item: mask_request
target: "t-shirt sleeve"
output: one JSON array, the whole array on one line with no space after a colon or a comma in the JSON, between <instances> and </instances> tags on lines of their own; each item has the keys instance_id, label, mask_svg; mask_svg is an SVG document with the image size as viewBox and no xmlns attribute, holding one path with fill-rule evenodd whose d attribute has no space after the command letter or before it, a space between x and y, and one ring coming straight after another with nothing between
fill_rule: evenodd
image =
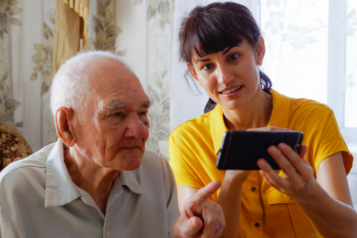
<instances>
[{"instance_id":1,"label":"t-shirt sleeve","mask_svg":"<svg viewBox=\"0 0 357 238\"><path fill-rule=\"evenodd\" d=\"M188 159L187 156L180 154L179 149L178 151L178 146L173 136L171 135L169 139L169 162L174 174L176 181L176 183L184 186L196 188L201 188L205 186L202 182L201 182L194 176L195 174L195 169L191 167L187 160L186 162L185 160Z\"/></svg>"},{"instance_id":2,"label":"t-shirt sleeve","mask_svg":"<svg viewBox=\"0 0 357 238\"><path fill-rule=\"evenodd\" d=\"M324 127L318 144L316 149L317 153L314 162L315 171L316 171L321 162L326 158L338 152L342 152L344 165L345 166L346 176L350 172L353 162L353 157L348 148L341 134L336 120L331 109L329 114Z\"/></svg>"}]
</instances>

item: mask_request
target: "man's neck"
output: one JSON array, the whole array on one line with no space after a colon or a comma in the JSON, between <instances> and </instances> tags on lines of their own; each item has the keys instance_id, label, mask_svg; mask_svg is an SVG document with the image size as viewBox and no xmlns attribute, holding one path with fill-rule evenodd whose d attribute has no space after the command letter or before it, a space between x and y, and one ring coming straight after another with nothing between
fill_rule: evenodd
<instances>
[{"instance_id":1,"label":"man's neck","mask_svg":"<svg viewBox=\"0 0 357 238\"><path fill-rule=\"evenodd\" d=\"M73 182L80 188L89 193L96 203L104 215L108 199L114 179L115 179L120 171L101 167L96 163L92 160L84 157L73 147L69 148L64 148L64 161L70 176Z\"/></svg>"}]
</instances>

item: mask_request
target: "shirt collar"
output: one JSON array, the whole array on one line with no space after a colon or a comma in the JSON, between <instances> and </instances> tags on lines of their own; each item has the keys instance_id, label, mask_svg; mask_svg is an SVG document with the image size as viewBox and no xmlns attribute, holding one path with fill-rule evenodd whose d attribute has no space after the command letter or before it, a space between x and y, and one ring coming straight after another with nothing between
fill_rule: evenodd
<instances>
[{"instance_id":1,"label":"shirt collar","mask_svg":"<svg viewBox=\"0 0 357 238\"><path fill-rule=\"evenodd\" d=\"M61 140L58 139L50 153L47 160L46 165L46 186L45 203L45 207L57 206L61 206L71 202L81 196L81 195L72 180L65 165L64 160L63 144Z\"/></svg>"},{"instance_id":2,"label":"shirt collar","mask_svg":"<svg viewBox=\"0 0 357 238\"><path fill-rule=\"evenodd\" d=\"M58 206L62 206L69 203L78 198L81 197L81 193L78 190L77 186L73 182L69 174L64 162L63 142L59 138L50 153L47 160L46 165L46 184L45 207ZM124 184L132 192L138 194L143 194L143 191L139 183L135 177L133 171L121 171L118 176L113 182L113 187L111 193L115 194L115 198L123 192L122 187Z\"/></svg>"},{"instance_id":3,"label":"shirt collar","mask_svg":"<svg viewBox=\"0 0 357 238\"><path fill-rule=\"evenodd\" d=\"M134 175L134 172L132 171L121 171L118 176L119 180L117 184L122 186L126 186L132 193L141 194L143 194L143 192L142 188Z\"/></svg>"},{"instance_id":4,"label":"shirt collar","mask_svg":"<svg viewBox=\"0 0 357 238\"><path fill-rule=\"evenodd\" d=\"M272 96L272 100L273 108L270 120L268 126L275 126L283 128L288 128L289 119L290 111L290 99L284 95L280 94L271 88L270 91ZM216 154L218 154L222 141L224 133L228 130L224 122L223 112L221 107L217 104L215 108L210 112L210 127L213 140L214 150Z\"/></svg>"},{"instance_id":5,"label":"shirt collar","mask_svg":"<svg viewBox=\"0 0 357 238\"><path fill-rule=\"evenodd\" d=\"M290 106L290 98L275 91L275 90L271 89L270 91L272 96L272 100L273 106L271 117L268 126L276 126L282 128L288 128L289 124Z\"/></svg>"}]
</instances>

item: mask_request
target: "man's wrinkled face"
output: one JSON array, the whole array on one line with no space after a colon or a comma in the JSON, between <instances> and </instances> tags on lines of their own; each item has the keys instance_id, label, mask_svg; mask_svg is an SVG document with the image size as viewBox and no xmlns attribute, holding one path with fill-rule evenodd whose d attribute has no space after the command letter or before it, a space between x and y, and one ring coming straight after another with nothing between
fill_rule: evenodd
<instances>
[{"instance_id":1,"label":"man's wrinkled face","mask_svg":"<svg viewBox=\"0 0 357 238\"><path fill-rule=\"evenodd\" d=\"M76 146L82 155L103 167L110 168L116 170L135 170L140 166L142 157L145 150L145 143L149 135L149 123L147 114L150 102L137 77L121 63L113 59L98 59L100 60L90 62L89 72L90 82L89 92L91 96L88 103L88 107L84 109L80 119L77 124L78 129L76 134L77 138Z\"/></svg>"}]
</instances>

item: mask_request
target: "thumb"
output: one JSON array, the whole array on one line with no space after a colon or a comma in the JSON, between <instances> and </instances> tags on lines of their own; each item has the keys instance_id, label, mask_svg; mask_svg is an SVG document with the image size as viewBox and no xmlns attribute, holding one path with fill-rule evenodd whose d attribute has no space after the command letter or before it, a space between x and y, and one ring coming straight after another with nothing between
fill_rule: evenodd
<instances>
[{"instance_id":1,"label":"thumb","mask_svg":"<svg viewBox=\"0 0 357 238\"><path fill-rule=\"evenodd\" d=\"M200 232L203 227L203 221L199 217L193 216L187 221L187 225L185 237L196 237Z\"/></svg>"}]
</instances>

